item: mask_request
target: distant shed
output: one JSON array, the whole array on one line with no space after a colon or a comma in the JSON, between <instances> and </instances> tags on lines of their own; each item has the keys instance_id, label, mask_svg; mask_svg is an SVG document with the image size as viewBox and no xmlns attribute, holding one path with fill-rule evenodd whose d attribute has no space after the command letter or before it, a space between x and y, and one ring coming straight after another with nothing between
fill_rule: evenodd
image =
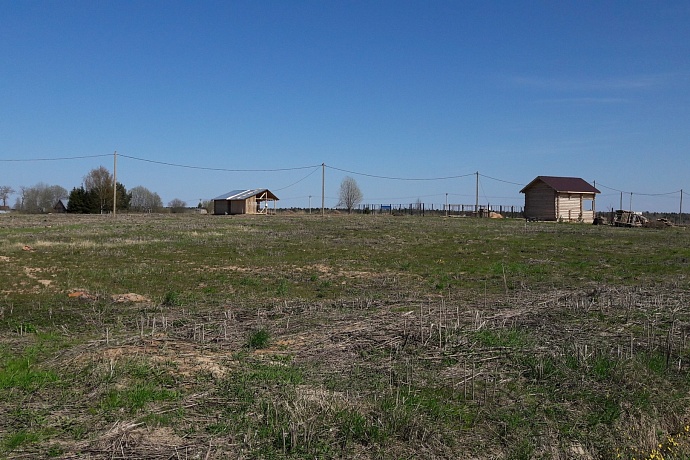
<instances>
[{"instance_id":1,"label":"distant shed","mask_svg":"<svg viewBox=\"0 0 690 460\"><path fill-rule=\"evenodd\" d=\"M278 199L269 189L253 189L249 190L235 190L217 197L213 199L214 215L223 215L228 214L232 215L241 214L269 214L275 212L275 203ZM273 202L273 210L270 209L269 202Z\"/></svg>"},{"instance_id":2,"label":"distant shed","mask_svg":"<svg viewBox=\"0 0 690 460\"><path fill-rule=\"evenodd\" d=\"M526 218L548 221L561 221L593 223L596 210L595 205L596 196L600 191L582 179L573 177L538 176L519 192L525 194L525 205L524 212Z\"/></svg>"},{"instance_id":3,"label":"distant shed","mask_svg":"<svg viewBox=\"0 0 690 460\"><path fill-rule=\"evenodd\" d=\"M68 212L69 203L69 199L66 199L62 198L64 199L59 199L53 208L53 211L57 213L64 213Z\"/></svg>"}]
</instances>

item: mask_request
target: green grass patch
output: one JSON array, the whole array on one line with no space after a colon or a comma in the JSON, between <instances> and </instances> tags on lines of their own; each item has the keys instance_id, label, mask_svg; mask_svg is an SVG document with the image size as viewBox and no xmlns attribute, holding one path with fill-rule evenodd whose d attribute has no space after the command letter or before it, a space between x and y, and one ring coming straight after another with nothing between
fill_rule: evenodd
<instances>
[{"instance_id":1,"label":"green grass patch","mask_svg":"<svg viewBox=\"0 0 690 460\"><path fill-rule=\"evenodd\" d=\"M54 371L43 369L37 362L37 350L33 348L18 356L4 352L0 352L0 390L14 389L26 392L33 392L43 387L48 384L59 381L58 375Z\"/></svg>"},{"instance_id":2,"label":"green grass patch","mask_svg":"<svg viewBox=\"0 0 690 460\"><path fill-rule=\"evenodd\" d=\"M531 341L529 334L525 331L514 329L480 329L470 334L470 339L477 342L481 345L487 347L499 347L518 348L528 346Z\"/></svg>"},{"instance_id":3,"label":"green grass patch","mask_svg":"<svg viewBox=\"0 0 690 460\"><path fill-rule=\"evenodd\" d=\"M113 389L107 392L101 400L99 404L100 409L106 412L111 412L123 409L132 414L136 413L151 403L160 402L171 402L179 399L180 393L176 390L157 387L155 385L144 383L139 383L129 387L118 389Z\"/></svg>"},{"instance_id":4,"label":"green grass patch","mask_svg":"<svg viewBox=\"0 0 690 460\"><path fill-rule=\"evenodd\" d=\"M24 430L20 430L15 432L7 434L2 440L2 445L5 450L10 451L14 450L25 445L39 442L41 440L41 436L37 433L32 431Z\"/></svg>"},{"instance_id":5,"label":"green grass patch","mask_svg":"<svg viewBox=\"0 0 690 460\"><path fill-rule=\"evenodd\" d=\"M264 328L262 328L251 332L247 340L247 344L248 348L253 349L264 349L268 347L270 342L271 337L269 331Z\"/></svg>"}]
</instances>

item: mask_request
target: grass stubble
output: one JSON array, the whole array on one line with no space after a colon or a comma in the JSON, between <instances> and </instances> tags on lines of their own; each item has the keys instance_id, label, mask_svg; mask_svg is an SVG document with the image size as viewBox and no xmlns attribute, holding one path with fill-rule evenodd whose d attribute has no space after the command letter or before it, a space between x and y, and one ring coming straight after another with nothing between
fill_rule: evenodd
<instances>
[{"instance_id":1,"label":"grass stubble","mask_svg":"<svg viewBox=\"0 0 690 460\"><path fill-rule=\"evenodd\" d=\"M432 217L278 215L269 217L152 216L49 216L4 216L0 217L0 454L7 458L577 458L687 458L690 415L688 273L690 238L686 229L624 229L579 225Z\"/></svg>"}]
</instances>

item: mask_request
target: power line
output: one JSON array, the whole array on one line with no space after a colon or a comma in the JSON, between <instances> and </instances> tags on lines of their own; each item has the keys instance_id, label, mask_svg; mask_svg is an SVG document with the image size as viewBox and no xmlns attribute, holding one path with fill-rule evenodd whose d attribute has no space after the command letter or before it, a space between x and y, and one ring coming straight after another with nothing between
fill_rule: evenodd
<instances>
[{"instance_id":1,"label":"power line","mask_svg":"<svg viewBox=\"0 0 690 460\"><path fill-rule=\"evenodd\" d=\"M275 189L275 191L279 191L284 190L293 186L303 181L309 177L317 171L320 165L317 165L312 171L302 178L295 182L287 186L281 188Z\"/></svg>"},{"instance_id":2,"label":"power line","mask_svg":"<svg viewBox=\"0 0 690 460\"><path fill-rule=\"evenodd\" d=\"M596 185L610 190L611 190L622 193L629 193L631 192L626 192L622 190L621 190L606 186L606 185L600 183Z\"/></svg>"},{"instance_id":3,"label":"power line","mask_svg":"<svg viewBox=\"0 0 690 460\"><path fill-rule=\"evenodd\" d=\"M681 192L681 190L671 192L661 193L643 193L631 191L625 191L609 187L603 184L597 183L597 186L601 186L601 187L621 193L638 195L639 196L664 196L673 195L677 194Z\"/></svg>"},{"instance_id":4,"label":"power line","mask_svg":"<svg viewBox=\"0 0 690 460\"><path fill-rule=\"evenodd\" d=\"M509 184L514 185L520 186L524 186L525 184L518 183L500 179L485 175L480 173L479 175L482 177L484 177L492 180Z\"/></svg>"},{"instance_id":5,"label":"power line","mask_svg":"<svg viewBox=\"0 0 690 460\"><path fill-rule=\"evenodd\" d=\"M471 173L462 175L448 176L443 177L427 178L410 178L396 177L376 175L365 173L352 171L339 168L332 166L326 165L326 167L338 171L361 176L390 180L409 181L428 181L445 180L461 178L471 176L476 173Z\"/></svg>"},{"instance_id":6,"label":"power line","mask_svg":"<svg viewBox=\"0 0 690 460\"><path fill-rule=\"evenodd\" d=\"M51 161L56 161L71 160L92 158L107 157L111 157L113 154L100 154L98 155L94 155L78 156L68 157L46 158L40 158L18 159L0 159L0 162L28 162Z\"/></svg>"},{"instance_id":7,"label":"power line","mask_svg":"<svg viewBox=\"0 0 690 460\"><path fill-rule=\"evenodd\" d=\"M667 196L674 195L680 193L680 189L676 191L663 193L654 193L656 194L648 193L644 193L636 192L633 194L640 196L651 196L649 197L658 196Z\"/></svg>"},{"instance_id":8,"label":"power line","mask_svg":"<svg viewBox=\"0 0 690 460\"><path fill-rule=\"evenodd\" d=\"M285 168L261 169L235 169L223 168L205 167L172 163L146 159L122 154L117 154L121 157L155 164L190 169L215 171L230 172L275 172L299 170L314 168L322 165L314 165L297 167Z\"/></svg>"}]
</instances>

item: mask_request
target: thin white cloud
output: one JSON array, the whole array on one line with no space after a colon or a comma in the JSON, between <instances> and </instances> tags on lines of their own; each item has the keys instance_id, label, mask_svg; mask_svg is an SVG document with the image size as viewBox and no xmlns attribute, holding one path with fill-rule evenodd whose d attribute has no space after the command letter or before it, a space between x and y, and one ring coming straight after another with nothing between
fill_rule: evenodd
<instances>
[{"instance_id":1,"label":"thin white cloud","mask_svg":"<svg viewBox=\"0 0 690 460\"><path fill-rule=\"evenodd\" d=\"M586 105L601 104L621 104L630 102L630 99L611 97L571 97L569 98L557 98L536 100L537 103L560 104Z\"/></svg>"},{"instance_id":2,"label":"thin white cloud","mask_svg":"<svg viewBox=\"0 0 690 460\"><path fill-rule=\"evenodd\" d=\"M666 85L677 79L681 75L676 73L643 75L623 77L601 78L554 78L527 76L515 76L509 78L509 82L515 86L555 91L601 91L622 90L643 89L657 87Z\"/></svg>"}]
</instances>

